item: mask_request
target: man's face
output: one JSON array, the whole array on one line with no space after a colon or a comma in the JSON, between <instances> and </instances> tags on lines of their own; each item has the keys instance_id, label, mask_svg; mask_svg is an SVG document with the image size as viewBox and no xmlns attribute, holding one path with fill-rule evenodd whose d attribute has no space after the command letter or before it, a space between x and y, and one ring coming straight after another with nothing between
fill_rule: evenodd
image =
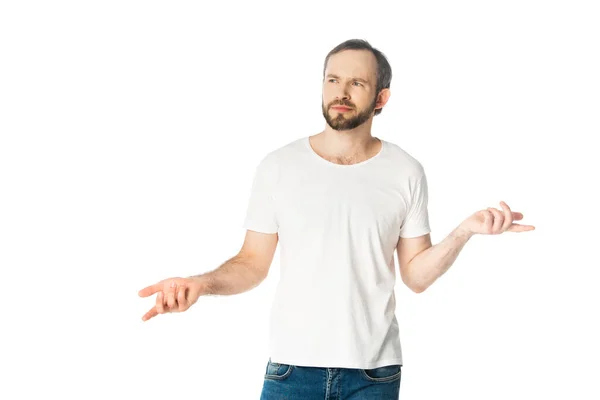
<instances>
[{"instance_id":1,"label":"man's face","mask_svg":"<svg viewBox=\"0 0 600 400\"><path fill-rule=\"evenodd\" d=\"M330 57L326 67L323 85L323 96L322 109L324 117L331 128L339 131L353 129L361 125L373 116L377 101L376 84L376 74L377 66L375 57L370 51L362 50L345 50Z\"/></svg>"}]
</instances>

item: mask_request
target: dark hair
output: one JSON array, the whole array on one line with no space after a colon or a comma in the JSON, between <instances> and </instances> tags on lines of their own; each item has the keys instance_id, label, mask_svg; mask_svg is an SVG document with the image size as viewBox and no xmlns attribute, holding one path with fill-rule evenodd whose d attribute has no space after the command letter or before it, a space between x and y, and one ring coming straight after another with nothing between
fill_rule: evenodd
<instances>
[{"instance_id":1,"label":"dark hair","mask_svg":"<svg viewBox=\"0 0 600 400\"><path fill-rule=\"evenodd\" d=\"M387 59L383 53L369 44L366 40L358 39L350 39L338 45L328 53L325 59L323 70L323 76L325 76L325 72L329 58L333 55L346 50L368 50L375 56L377 63L377 68L376 75L377 79L376 90L376 97L382 89L389 88L391 83L392 73L391 67ZM375 116L382 112L382 108L375 110Z\"/></svg>"}]
</instances>

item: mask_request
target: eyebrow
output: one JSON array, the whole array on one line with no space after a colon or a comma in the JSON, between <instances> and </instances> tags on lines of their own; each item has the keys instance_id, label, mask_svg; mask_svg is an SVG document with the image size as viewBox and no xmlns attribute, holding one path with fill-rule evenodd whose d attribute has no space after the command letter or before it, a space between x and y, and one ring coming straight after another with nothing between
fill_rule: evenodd
<instances>
[{"instance_id":1,"label":"eyebrow","mask_svg":"<svg viewBox=\"0 0 600 400\"><path fill-rule=\"evenodd\" d=\"M361 78L356 77L352 77L354 78L350 78L353 80L365 83L369 83L368 81ZM330 78L340 79L340 77L334 74L329 74L325 77Z\"/></svg>"}]
</instances>

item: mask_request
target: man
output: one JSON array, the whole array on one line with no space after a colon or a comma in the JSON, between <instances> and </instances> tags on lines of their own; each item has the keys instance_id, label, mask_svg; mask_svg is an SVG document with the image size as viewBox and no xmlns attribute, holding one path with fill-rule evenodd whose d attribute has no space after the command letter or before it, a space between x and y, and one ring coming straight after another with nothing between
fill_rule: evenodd
<instances>
[{"instance_id":1,"label":"man","mask_svg":"<svg viewBox=\"0 0 600 400\"><path fill-rule=\"evenodd\" d=\"M366 41L350 39L334 48L325 58L322 111L327 123L323 132L298 139L267 154L257 166L244 225L247 230L242 248L238 254L213 271L195 277L167 279L138 292L144 297L157 293L156 304L142 319L147 320L159 314L187 310L202 295L231 295L255 288L267 275L277 244L281 241L281 272L271 316L270 337L270 358L267 362L261 399L398 399L402 362L398 325L395 315L395 268L393 252L397 251L401 280L414 292L421 293L450 267L469 238L475 234L493 234L529 231L535 227L513 223L524 215L511 211L506 203L500 202L502 210L491 208L474 213L438 244L432 245L427 207L428 195L426 175L421 164L397 145L370 135L373 118L381 112L390 96L391 68L385 56Z\"/></svg>"}]
</instances>

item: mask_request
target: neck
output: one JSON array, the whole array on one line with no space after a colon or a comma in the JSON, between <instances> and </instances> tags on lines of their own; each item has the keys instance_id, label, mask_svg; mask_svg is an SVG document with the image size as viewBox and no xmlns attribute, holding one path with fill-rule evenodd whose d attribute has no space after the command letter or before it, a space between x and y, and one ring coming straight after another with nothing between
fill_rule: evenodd
<instances>
[{"instance_id":1,"label":"neck","mask_svg":"<svg viewBox=\"0 0 600 400\"><path fill-rule=\"evenodd\" d=\"M326 125L325 129L311 138L313 148L323 157L331 160L335 160L339 163L349 163L361 161L370 158L379 151L379 140L375 139L371 134L371 119L355 129L342 131L337 131Z\"/></svg>"},{"instance_id":2,"label":"neck","mask_svg":"<svg viewBox=\"0 0 600 400\"><path fill-rule=\"evenodd\" d=\"M369 149L373 146L374 139L371 133L372 118L358 127L350 130L341 131L337 131L333 129L327 124L322 132L317 135L323 146L323 150L333 155L352 155L362 153L367 153Z\"/></svg>"}]
</instances>

